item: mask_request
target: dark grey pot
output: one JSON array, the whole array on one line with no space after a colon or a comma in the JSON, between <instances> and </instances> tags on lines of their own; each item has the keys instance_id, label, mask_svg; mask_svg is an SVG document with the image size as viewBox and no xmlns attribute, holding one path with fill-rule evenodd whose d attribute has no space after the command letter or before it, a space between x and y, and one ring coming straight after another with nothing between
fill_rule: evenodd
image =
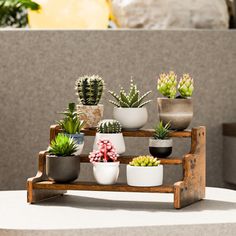
<instances>
[{"instance_id":1,"label":"dark grey pot","mask_svg":"<svg viewBox=\"0 0 236 236\"><path fill-rule=\"evenodd\" d=\"M72 156L60 157L51 155L47 155L46 158L46 173L49 179L54 181L63 183L64 182L71 182L78 178L80 170L80 160L79 156Z\"/></svg>"},{"instance_id":2,"label":"dark grey pot","mask_svg":"<svg viewBox=\"0 0 236 236\"><path fill-rule=\"evenodd\" d=\"M192 100L191 98L183 99L179 99L157 98L158 109L159 115L159 119L164 122L163 123L164 125L168 123L169 121L171 124L171 129L176 130L183 130L187 128L190 124L193 116L193 105Z\"/></svg>"},{"instance_id":3,"label":"dark grey pot","mask_svg":"<svg viewBox=\"0 0 236 236\"><path fill-rule=\"evenodd\" d=\"M173 140L171 139L163 139L165 140L150 138L149 141L149 151L152 156L161 158L165 158L169 156L172 152Z\"/></svg>"}]
</instances>

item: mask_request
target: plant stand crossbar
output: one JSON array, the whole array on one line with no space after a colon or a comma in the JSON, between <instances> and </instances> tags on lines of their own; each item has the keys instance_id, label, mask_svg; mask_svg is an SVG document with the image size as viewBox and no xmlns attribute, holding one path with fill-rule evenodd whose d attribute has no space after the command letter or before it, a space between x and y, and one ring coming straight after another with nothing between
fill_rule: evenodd
<instances>
[{"instance_id":1,"label":"plant stand crossbar","mask_svg":"<svg viewBox=\"0 0 236 236\"><path fill-rule=\"evenodd\" d=\"M170 133L172 137L191 138L191 145L190 152L181 158L172 157L165 159L160 159L163 165L183 165L183 180L175 183L172 185L165 185L154 187L133 187L126 184L104 185L100 185L96 183L86 182L60 183L56 183L49 181L46 175L46 151L42 151L39 153L38 164L38 171L35 177L29 178L27 181L27 199L28 203L34 203L64 194L68 190L115 191L131 192L174 193L174 208L179 209L191 204L204 198L205 196L205 172L206 132L205 127L201 126L201 127L194 128L190 131L179 131ZM152 137L154 130L140 130L138 131L124 131L122 135L129 137ZM50 127L50 141L55 139L56 135L61 131L59 125L54 125ZM128 164L133 157L131 156L122 156L118 158L121 164ZM82 131L88 136L95 136L96 131L92 129L86 129ZM80 158L81 162L89 162L88 155L81 155Z\"/></svg>"}]
</instances>

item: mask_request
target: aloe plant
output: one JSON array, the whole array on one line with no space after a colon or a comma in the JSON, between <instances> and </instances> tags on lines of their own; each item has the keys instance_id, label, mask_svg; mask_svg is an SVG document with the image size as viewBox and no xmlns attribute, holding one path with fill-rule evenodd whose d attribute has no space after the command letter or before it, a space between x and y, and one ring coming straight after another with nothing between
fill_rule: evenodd
<instances>
[{"instance_id":1,"label":"aloe plant","mask_svg":"<svg viewBox=\"0 0 236 236\"><path fill-rule=\"evenodd\" d=\"M156 125L154 131L154 139L164 139L168 138L169 132L170 132L169 130L171 126L169 121L166 125L163 125L163 122L161 121L160 120L159 124Z\"/></svg>"},{"instance_id":2,"label":"aloe plant","mask_svg":"<svg viewBox=\"0 0 236 236\"><path fill-rule=\"evenodd\" d=\"M52 140L48 151L51 154L57 156L70 156L74 154L76 152L77 148L77 144L75 140L74 139L67 136L62 133L60 133L56 136L55 140Z\"/></svg>"},{"instance_id":3,"label":"aloe plant","mask_svg":"<svg viewBox=\"0 0 236 236\"><path fill-rule=\"evenodd\" d=\"M69 134L76 134L81 132L81 130L85 124L85 122L84 121L79 119L79 115L81 114L77 114L76 110L76 106L75 103L69 103L68 108L63 112L59 114L63 114L65 116L64 119L61 120L57 122L60 125L64 132L68 133Z\"/></svg>"},{"instance_id":4,"label":"aloe plant","mask_svg":"<svg viewBox=\"0 0 236 236\"><path fill-rule=\"evenodd\" d=\"M97 132L102 133L121 133L121 129L122 129L120 122L116 120L103 120L99 122L97 128Z\"/></svg>"},{"instance_id":5,"label":"aloe plant","mask_svg":"<svg viewBox=\"0 0 236 236\"><path fill-rule=\"evenodd\" d=\"M75 89L77 93L76 93L79 97L80 102L84 105L97 105L99 102L102 96L104 88L104 80L100 77L98 75L94 75L90 76L86 75L85 76L79 77L75 84Z\"/></svg>"},{"instance_id":6,"label":"aloe plant","mask_svg":"<svg viewBox=\"0 0 236 236\"><path fill-rule=\"evenodd\" d=\"M151 91L146 92L146 93L141 96L140 97L140 92L137 88L137 85L133 83L133 80L131 79L129 92L127 93L126 94L125 90L121 87L119 95L112 91L108 91L115 99L115 101L109 100L110 103L118 107L133 108L138 107L142 107L151 102L151 100L145 101L144 101L146 98L151 92Z\"/></svg>"},{"instance_id":7,"label":"aloe plant","mask_svg":"<svg viewBox=\"0 0 236 236\"><path fill-rule=\"evenodd\" d=\"M160 162L158 159L151 156L139 156L135 158L133 158L133 159L129 164L129 165L134 166L142 166L140 167L148 166L146 167L151 166L157 166L161 163Z\"/></svg>"}]
</instances>

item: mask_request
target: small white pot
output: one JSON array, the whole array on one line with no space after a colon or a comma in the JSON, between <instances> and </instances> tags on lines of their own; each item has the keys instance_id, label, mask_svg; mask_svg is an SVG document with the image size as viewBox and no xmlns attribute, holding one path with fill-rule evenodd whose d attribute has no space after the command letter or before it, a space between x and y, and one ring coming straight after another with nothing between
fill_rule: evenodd
<instances>
[{"instance_id":1,"label":"small white pot","mask_svg":"<svg viewBox=\"0 0 236 236\"><path fill-rule=\"evenodd\" d=\"M115 184L118 178L119 172L119 166L120 162L94 162L93 165L93 173L95 178L97 182L98 183L102 185L108 185Z\"/></svg>"},{"instance_id":2,"label":"small white pot","mask_svg":"<svg viewBox=\"0 0 236 236\"><path fill-rule=\"evenodd\" d=\"M146 107L136 108L130 108L114 107L113 112L113 118L117 120L121 123L123 129L130 130L137 130L141 128L146 124L148 119L148 115Z\"/></svg>"},{"instance_id":3,"label":"small white pot","mask_svg":"<svg viewBox=\"0 0 236 236\"><path fill-rule=\"evenodd\" d=\"M163 165L155 166L144 166L146 167L138 166L133 166L127 165L127 184L131 186L145 187L158 186L162 185L163 183Z\"/></svg>"},{"instance_id":4,"label":"small white pot","mask_svg":"<svg viewBox=\"0 0 236 236\"><path fill-rule=\"evenodd\" d=\"M124 140L123 135L122 133L96 133L95 139L94 141L93 150L98 150L98 146L97 143L99 139L106 139L110 140L112 144L113 144L116 149L116 152L119 154L123 154L125 151L125 144Z\"/></svg>"}]
</instances>

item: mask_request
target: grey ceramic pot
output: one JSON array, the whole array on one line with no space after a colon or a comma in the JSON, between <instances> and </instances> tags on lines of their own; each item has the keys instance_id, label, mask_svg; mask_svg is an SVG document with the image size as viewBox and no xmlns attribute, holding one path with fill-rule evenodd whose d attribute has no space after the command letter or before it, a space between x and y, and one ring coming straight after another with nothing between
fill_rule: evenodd
<instances>
[{"instance_id":1,"label":"grey ceramic pot","mask_svg":"<svg viewBox=\"0 0 236 236\"><path fill-rule=\"evenodd\" d=\"M54 181L63 183L64 182L71 182L78 178L80 170L80 160L79 156L72 156L60 157L51 155L47 155L46 158L46 173L49 179Z\"/></svg>"},{"instance_id":2,"label":"grey ceramic pot","mask_svg":"<svg viewBox=\"0 0 236 236\"><path fill-rule=\"evenodd\" d=\"M157 98L158 109L159 115L159 119L164 122L163 123L164 125L168 123L169 121L171 124L171 129L176 130L183 130L187 128L190 124L193 116L193 105L192 100L191 98L183 99L180 98L176 99L161 98Z\"/></svg>"},{"instance_id":3,"label":"grey ceramic pot","mask_svg":"<svg viewBox=\"0 0 236 236\"><path fill-rule=\"evenodd\" d=\"M74 134L63 133L65 134L65 135L72 138L76 141L77 145L77 152L76 150L75 155L80 155L82 152L84 144L84 133Z\"/></svg>"}]
</instances>

